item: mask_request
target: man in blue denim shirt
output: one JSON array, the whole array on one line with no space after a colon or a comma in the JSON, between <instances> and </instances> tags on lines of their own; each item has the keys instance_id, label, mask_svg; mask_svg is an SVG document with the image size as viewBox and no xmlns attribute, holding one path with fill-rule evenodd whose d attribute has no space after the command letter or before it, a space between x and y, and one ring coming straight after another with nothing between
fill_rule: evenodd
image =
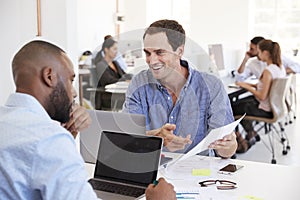
<instances>
[{"instance_id":1,"label":"man in blue denim shirt","mask_svg":"<svg viewBox=\"0 0 300 200\"><path fill-rule=\"evenodd\" d=\"M177 22L173 20L160 20L151 24L143 36L144 42L144 51L146 55L146 61L150 69L141 72L134 77L129 86L126 96L126 100L123 107L123 111L133 113L143 114L146 116L147 130L147 134L160 136L164 138L164 144L166 149L170 151L182 152L183 153L188 151L196 145L208 134L210 130L230 123L234 120L228 96L221 81L214 76L197 71L191 68L186 61L181 59L184 51L185 37L185 32L181 25ZM214 150L219 156L228 158L234 154L237 146L235 133L231 133L222 139L210 144L209 148Z\"/></svg>"}]
</instances>

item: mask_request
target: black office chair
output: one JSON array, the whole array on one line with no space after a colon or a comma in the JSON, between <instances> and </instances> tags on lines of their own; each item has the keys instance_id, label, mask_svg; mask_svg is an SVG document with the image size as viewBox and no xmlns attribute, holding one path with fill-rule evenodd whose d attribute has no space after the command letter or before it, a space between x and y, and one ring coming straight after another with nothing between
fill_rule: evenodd
<instances>
[{"instance_id":1,"label":"black office chair","mask_svg":"<svg viewBox=\"0 0 300 200\"><path fill-rule=\"evenodd\" d=\"M125 100L125 94L122 94L107 92L104 87L97 87L99 79L98 79L95 66L91 68L89 68L90 72L90 83L91 87L86 89L90 94L90 100L93 107L97 110L118 111L122 109L123 104Z\"/></svg>"}]
</instances>

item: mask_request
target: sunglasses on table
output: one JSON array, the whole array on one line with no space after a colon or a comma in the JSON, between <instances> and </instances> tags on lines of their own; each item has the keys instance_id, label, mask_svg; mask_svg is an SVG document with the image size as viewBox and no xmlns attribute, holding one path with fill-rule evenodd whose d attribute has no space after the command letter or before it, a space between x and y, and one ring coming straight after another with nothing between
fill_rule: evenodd
<instances>
[{"instance_id":1,"label":"sunglasses on table","mask_svg":"<svg viewBox=\"0 0 300 200\"><path fill-rule=\"evenodd\" d=\"M236 187L236 183L231 181L225 180L205 180L207 181L203 181L199 182L200 186L203 187L207 187L212 185L216 185L217 189L222 190L228 190L235 189Z\"/></svg>"}]
</instances>

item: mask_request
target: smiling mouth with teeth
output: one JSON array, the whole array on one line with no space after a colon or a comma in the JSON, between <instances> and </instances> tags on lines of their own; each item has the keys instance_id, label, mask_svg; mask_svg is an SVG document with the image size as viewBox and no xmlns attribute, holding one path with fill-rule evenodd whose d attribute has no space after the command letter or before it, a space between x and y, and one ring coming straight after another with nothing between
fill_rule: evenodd
<instances>
[{"instance_id":1,"label":"smiling mouth with teeth","mask_svg":"<svg viewBox=\"0 0 300 200\"><path fill-rule=\"evenodd\" d=\"M158 70L162 68L164 66L162 65L152 65L149 67L153 70Z\"/></svg>"}]
</instances>

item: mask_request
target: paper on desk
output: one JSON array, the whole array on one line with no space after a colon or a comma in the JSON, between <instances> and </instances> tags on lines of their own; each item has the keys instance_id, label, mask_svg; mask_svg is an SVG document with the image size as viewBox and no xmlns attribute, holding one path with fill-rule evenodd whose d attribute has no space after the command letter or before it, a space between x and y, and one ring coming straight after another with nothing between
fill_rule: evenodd
<instances>
[{"instance_id":1,"label":"paper on desk","mask_svg":"<svg viewBox=\"0 0 300 200\"><path fill-rule=\"evenodd\" d=\"M235 128L240 122L244 117L247 114L244 114L241 118L229 124L219 128L213 129L211 131L201 142L188 152L179 157L168 164L167 167L171 166L178 162L182 161L203 151L207 149L209 145L215 141L223 138L224 136L229 134L232 133Z\"/></svg>"}]
</instances>

